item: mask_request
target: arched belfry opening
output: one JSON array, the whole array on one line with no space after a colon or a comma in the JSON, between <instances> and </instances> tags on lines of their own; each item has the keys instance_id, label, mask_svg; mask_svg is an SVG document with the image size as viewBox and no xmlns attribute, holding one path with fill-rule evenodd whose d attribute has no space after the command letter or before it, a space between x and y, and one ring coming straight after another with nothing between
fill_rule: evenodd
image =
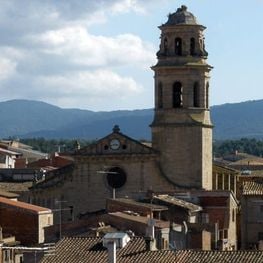
<instances>
[{"instance_id":1,"label":"arched belfry opening","mask_svg":"<svg viewBox=\"0 0 263 263\"><path fill-rule=\"evenodd\" d=\"M188 10L186 6L181 6L174 13L170 13L167 21L159 26L161 33L161 38L160 49L157 53L157 63L153 67L155 83L154 87L155 91L155 105L154 118L151 125L152 131L152 147L160 152L160 164L161 172L174 183L182 187L186 187L211 190L212 186L212 130L213 126L211 122L208 99L209 95L209 73L212 68L207 62L207 53L204 49L204 34L205 26L198 23L196 17Z\"/></svg>"},{"instance_id":2,"label":"arched belfry opening","mask_svg":"<svg viewBox=\"0 0 263 263\"><path fill-rule=\"evenodd\" d=\"M191 56L195 56L196 50L195 52L196 47L195 38L191 38L190 41L190 54Z\"/></svg>"},{"instance_id":3,"label":"arched belfry opening","mask_svg":"<svg viewBox=\"0 0 263 263\"><path fill-rule=\"evenodd\" d=\"M180 38L175 38L175 55L182 56L182 39Z\"/></svg>"},{"instance_id":4,"label":"arched belfry opening","mask_svg":"<svg viewBox=\"0 0 263 263\"><path fill-rule=\"evenodd\" d=\"M182 95L182 86L181 82L178 82L178 81L173 84L173 108L179 108L183 106Z\"/></svg>"},{"instance_id":5,"label":"arched belfry opening","mask_svg":"<svg viewBox=\"0 0 263 263\"><path fill-rule=\"evenodd\" d=\"M195 82L193 88L193 106L196 107L200 107L200 90L199 83L197 82Z\"/></svg>"}]
</instances>

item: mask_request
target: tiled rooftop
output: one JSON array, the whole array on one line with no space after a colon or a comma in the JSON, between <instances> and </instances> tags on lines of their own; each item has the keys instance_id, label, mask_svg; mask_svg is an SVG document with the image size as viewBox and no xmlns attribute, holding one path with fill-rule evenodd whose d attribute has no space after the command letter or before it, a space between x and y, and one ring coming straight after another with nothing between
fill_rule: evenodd
<instances>
[{"instance_id":1,"label":"tiled rooftop","mask_svg":"<svg viewBox=\"0 0 263 263\"><path fill-rule=\"evenodd\" d=\"M51 210L50 209L38 206L23 202L11 200L7 198L1 197L0 198L0 209L2 205L6 205L15 207L27 210L31 212L36 213L51 212Z\"/></svg>"},{"instance_id":2,"label":"tiled rooftop","mask_svg":"<svg viewBox=\"0 0 263 263\"><path fill-rule=\"evenodd\" d=\"M139 202L135 200L127 198L117 198L115 199L108 199L111 200L113 202L119 203L130 204L139 207L143 207L148 208L154 211L160 211L167 210L169 209L165 206L158 205L149 203Z\"/></svg>"},{"instance_id":3,"label":"tiled rooftop","mask_svg":"<svg viewBox=\"0 0 263 263\"><path fill-rule=\"evenodd\" d=\"M263 180L259 181L247 181L243 182L243 195L263 195Z\"/></svg>"},{"instance_id":4,"label":"tiled rooftop","mask_svg":"<svg viewBox=\"0 0 263 263\"><path fill-rule=\"evenodd\" d=\"M28 191L29 191L29 187L31 187L33 183L34 182L0 182L0 190L9 191L17 193Z\"/></svg>"},{"instance_id":5,"label":"tiled rooftop","mask_svg":"<svg viewBox=\"0 0 263 263\"><path fill-rule=\"evenodd\" d=\"M263 251L198 251L190 250L192 251L186 250L184 251L180 251L176 252L177 260L176 262L185 263L239 263L259 263L263 262Z\"/></svg>"},{"instance_id":6,"label":"tiled rooftop","mask_svg":"<svg viewBox=\"0 0 263 263\"><path fill-rule=\"evenodd\" d=\"M117 263L129 263L133 262L140 263L216 263L263 263L263 251L197 251L191 250L177 251L175 252L170 250L148 251L146 249L146 244L143 238L135 237L122 249L117 249ZM46 256L42 259L41 263L90 263L108 263L108 255L107 251L102 244L102 238L84 238L76 237L74 238L65 238L57 243L54 255Z\"/></svg>"},{"instance_id":7,"label":"tiled rooftop","mask_svg":"<svg viewBox=\"0 0 263 263\"><path fill-rule=\"evenodd\" d=\"M164 202L169 204L174 205L185 208L193 212L201 211L202 209L202 207L178 198L177 198L173 196L167 195L157 195L159 196L154 196L154 199Z\"/></svg>"},{"instance_id":8,"label":"tiled rooftop","mask_svg":"<svg viewBox=\"0 0 263 263\"><path fill-rule=\"evenodd\" d=\"M18 194L3 190L0 189L0 197L11 198L17 198L19 195Z\"/></svg>"},{"instance_id":9,"label":"tiled rooftop","mask_svg":"<svg viewBox=\"0 0 263 263\"><path fill-rule=\"evenodd\" d=\"M144 216L129 215L129 214L122 212L116 212L114 213L109 213L110 216L120 218L124 220L128 220L130 221L142 223L146 225L148 224L149 218ZM160 220L156 219L154 219L155 221L155 226L161 228L169 228L170 223L167 221ZM115 227L117 227L116 225Z\"/></svg>"},{"instance_id":10,"label":"tiled rooftop","mask_svg":"<svg viewBox=\"0 0 263 263\"><path fill-rule=\"evenodd\" d=\"M83 262L88 263L88 262L97 263L108 263L108 253L107 249L103 247L101 238L64 238L57 244L55 252L55 256L49 256L42 259L41 263L79 263ZM171 251L147 251L145 242L143 238L134 238L122 249L117 249L117 263L129 263L134 262L140 263L145 263L149 262L154 263L160 262L171 263L177 262L176 261L175 253Z\"/></svg>"}]
</instances>

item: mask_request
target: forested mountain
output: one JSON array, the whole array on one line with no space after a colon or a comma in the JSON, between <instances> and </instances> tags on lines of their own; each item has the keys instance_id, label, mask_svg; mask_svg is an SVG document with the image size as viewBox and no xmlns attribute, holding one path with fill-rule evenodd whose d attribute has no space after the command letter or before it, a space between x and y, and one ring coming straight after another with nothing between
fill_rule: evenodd
<instances>
[{"instance_id":1,"label":"forested mountain","mask_svg":"<svg viewBox=\"0 0 263 263\"><path fill-rule=\"evenodd\" d=\"M84 138L90 140L103 137L111 132L113 125L118 124L122 132L136 139L150 139L151 133L149 126L153 118L153 109L126 111L96 112L87 110L73 109L63 109L43 102L26 100L13 100L0 103L0 124L1 122L0 135L1 138L15 137L22 138L38 137L51 138ZM225 104L211 107L211 113L214 126L214 139L236 139L244 137L263 139L263 100L256 101L250 101L232 104Z\"/></svg>"}]
</instances>

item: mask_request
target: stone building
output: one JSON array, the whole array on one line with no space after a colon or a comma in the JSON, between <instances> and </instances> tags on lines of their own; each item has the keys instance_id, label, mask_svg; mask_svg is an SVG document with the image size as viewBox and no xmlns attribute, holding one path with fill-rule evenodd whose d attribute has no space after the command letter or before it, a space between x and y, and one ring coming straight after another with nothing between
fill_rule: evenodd
<instances>
[{"instance_id":1,"label":"stone building","mask_svg":"<svg viewBox=\"0 0 263 263\"><path fill-rule=\"evenodd\" d=\"M249 180L247 181L243 181L242 187L241 206L241 226L242 248L245 249L260 247L260 243L263 243L263 178L259 178L253 181Z\"/></svg>"},{"instance_id":2,"label":"stone building","mask_svg":"<svg viewBox=\"0 0 263 263\"><path fill-rule=\"evenodd\" d=\"M8 198L0 197L0 226L3 227L6 234L14 235L23 245L32 245L40 243L44 243L45 239L44 232L44 228L53 224L53 214L51 210L47 208L41 207L26 203L9 199Z\"/></svg>"},{"instance_id":3,"label":"stone building","mask_svg":"<svg viewBox=\"0 0 263 263\"><path fill-rule=\"evenodd\" d=\"M212 126L210 118L209 103L209 73L212 67L206 63L206 59L208 54L205 49L203 32L205 27L199 24L194 16L189 12L184 5L174 13L169 15L167 22L159 27L161 30L161 38L160 49L157 53L158 61L156 65L152 67L155 74L155 113L152 125L152 147L160 152L160 164L164 173L173 182L182 187L192 187L203 188L208 190L212 190Z\"/></svg>"},{"instance_id":4,"label":"stone building","mask_svg":"<svg viewBox=\"0 0 263 263\"><path fill-rule=\"evenodd\" d=\"M152 124L152 148L121 133L119 127L115 126L112 133L91 145L76 151L74 155L74 164L68 169L60 169L55 173L46 175L45 180L37 183L31 188L30 201L51 208L56 208L55 201L62 205L63 210L62 214L63 220L72 219L88 212L105 209L105 200L114 196L136 198L143 197L149 189L156 192L173 191L177 189L199 189L212 190L212 127L209 109L209 73L212 67L207 64L206 59L208 54L205 50L203 32L205 27L199 24L193 14L187 11L187 7L183 6L169 16L167 22L159 27L161 31L161 38L160 49L157 53L158 63L152 67L155 74L155 115Z\"/></svg>"}]
</instances>

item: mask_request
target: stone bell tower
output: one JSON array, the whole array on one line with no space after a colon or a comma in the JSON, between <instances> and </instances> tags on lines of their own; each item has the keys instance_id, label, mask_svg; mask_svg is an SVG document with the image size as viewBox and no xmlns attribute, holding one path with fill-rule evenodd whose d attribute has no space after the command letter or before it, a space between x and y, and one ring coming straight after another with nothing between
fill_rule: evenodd
<instances>
[{"instance_id":1,"label":"stone bell tower","mask_svg":"<svg viewBox=\"0 0 263 263\"><path fill-rule=\"evenodd\" d=\"M204 38L203 32L205 27L199 24L193 14L188 11L186 6L181 6L175 13L169 14L167 22L159 27L161 31L161 37L160 49L157 53L158 63L152 67L155 74L155 113L152 125L152 138L153 148L159 150L160 154L160 167L163 174L178 187L206 189L212 189L212 126L210 118L209 103L209 73L212 67L206 63L206 59L208 54L205 49Z\"/></svg>"}]
</instances>

